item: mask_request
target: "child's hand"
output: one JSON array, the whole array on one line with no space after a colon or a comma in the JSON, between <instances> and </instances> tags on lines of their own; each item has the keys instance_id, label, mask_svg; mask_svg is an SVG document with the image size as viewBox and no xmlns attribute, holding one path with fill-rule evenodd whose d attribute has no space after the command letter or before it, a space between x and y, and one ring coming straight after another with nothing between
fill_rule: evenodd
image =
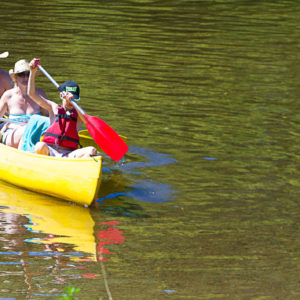
<instances>
[{"instance_id":1,"label":"child's hand","mask_svg":"<svg viewBox=\"0 0 300 300\"><path fill-rule=\"evenodd\" d=\"M68 107L70 109L74 108L73 107L73 103L72 105L71 99L73 99L73 94L69 92L61 92L61 99L65 101L66 101L66 105L65 103L66 107Z\"/></svg>"},{"instance_id":2,"label":"child's hand","mask_svg":"<svg viewBox=\"0 0 300 300\"><path fill-rule=\"evenodd\" d=\"M70 100L74 98L72 93L68 92L63 92L63 99L64 99L68 102L72 101Z\"/></svg>"}]
</instances>

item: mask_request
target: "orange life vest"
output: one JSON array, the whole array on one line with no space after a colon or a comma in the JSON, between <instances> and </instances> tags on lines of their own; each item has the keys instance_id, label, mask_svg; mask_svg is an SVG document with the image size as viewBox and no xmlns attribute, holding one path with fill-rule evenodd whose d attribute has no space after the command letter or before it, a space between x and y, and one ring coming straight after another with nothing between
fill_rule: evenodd
<instances>
[{"instance_id":1,"label":"orange life vest","mask_svg":"<svg viewBox=\"0 0 300 300\"><path fill-rule=\"evenodd\" d=\"M79 144L79 138L77 130L77 121L78 115L77 110L73 109L70 114L66 114L65 110L62 106L58 106L58 113L56 116L55 122L44 132L41 140L46 143L55 145L73 150L77 149Z\"/></svg>"}]
</instances>

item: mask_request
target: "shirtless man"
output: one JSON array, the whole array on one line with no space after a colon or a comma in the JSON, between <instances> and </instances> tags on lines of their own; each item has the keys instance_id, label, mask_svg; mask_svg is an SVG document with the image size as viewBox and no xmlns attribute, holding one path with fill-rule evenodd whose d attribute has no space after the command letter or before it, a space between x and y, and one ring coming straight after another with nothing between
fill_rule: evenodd
<instances>
[{"instance_id":1,"label":"shirtless man","mask_svg":"<svg viewBox=\"0 0 300 300\"><path fill-rule=\"evenodd\" d=\"M9 113L9 119L12 119L16 121L24 122L24 125L20 126L19 124L13 123L8 123L1 127L0 134L2 135L1 142L9 146L13 147L18 148L21 139L24 132L26 123L29 119L31 115L36 114L40 114L42 111L44 115L48 115L48 113L45 109L41 109L39 105L28 96L27 91L27 87L30 69L28 62L23 59L16 62L14 68L9 71L9 73L14 83L14 87L4 92L0 100L0 117L2 118L5 113ZM46 98L46 94L40 89L36 89L37 94Z\"/></svg>"}]
</instances>

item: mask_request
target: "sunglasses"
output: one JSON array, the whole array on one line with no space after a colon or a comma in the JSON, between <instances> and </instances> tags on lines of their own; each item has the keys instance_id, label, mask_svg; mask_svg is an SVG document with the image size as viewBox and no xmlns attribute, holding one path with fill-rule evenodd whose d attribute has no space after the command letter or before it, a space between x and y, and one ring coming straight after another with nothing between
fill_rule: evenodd
<instances>
[{"instance_id":1,"label":"sunglasses","mask_svg":"<svg viewBox=\"0 0 300 300\"><path fill-rule=\"evenodd\" d=\"M26 77L27 76L28 77L30 73L31 72L25 71L23 72L15 74L19 77Z\"/></svg>"}]
</instances>

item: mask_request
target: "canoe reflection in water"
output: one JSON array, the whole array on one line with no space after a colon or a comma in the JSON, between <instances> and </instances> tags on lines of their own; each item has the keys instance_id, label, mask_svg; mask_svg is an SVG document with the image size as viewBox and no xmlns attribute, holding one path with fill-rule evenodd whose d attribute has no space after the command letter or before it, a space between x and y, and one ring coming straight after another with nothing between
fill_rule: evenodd
<instances>
[{"instance_id":1,"label":"canoe reflection in water","mask_svg":"<svg viewBox=\"0 0 300 300\"><path fill-rule=\"evenodd\" d=\"M30 292L39 288L39 278L46 277L54 277L54 292L60 289L56 284L61 284L70 279L79 278L88 278L105 277L104 264L99 271L102 274L89 273L87 268L82 266L87 262L105 262L112 253L107 246L125 242L123 232L116 228L119 222L115 221L99 223L95 227L95 223L90 213L90 209L75 205L46 196L33 193L29 191L25 191L0 181L0 238L2 242L0 248L0 263L4 269L3 278L18 276L18 284L26 282L26 290ZM11 265L19 265L18 272L11 270ZM24 290L24 286L20 286L17 290ZM26 278L20 281L21 277Z\"/></svg>"},{"instance_id":2,"label":"canoe reflection in water","mask_svg":"<svg viewBox=\"0 0 300 300\"><path fill-rule=\"evenodd\" d=\"M67 244L72 246L73 255L72 259L77 260L86 253L92 261L96 261L96 255L95 251L96 245L93 228L95 224L88 209L76 205L72 205L64 201L60 201L48 196L38 195L26 190L22 190L1 182L0 186L5 185L4 193L10 192L8 196L3 199L3 193L0 193L0 204L3 208L1 209L2 213L13 215L13 214L26 217L27 224L22 223L23 226L33 234L21 235L26 237L25 242L48 245L52 245ZM17 220L17 224L11 224L12 227L17 226L19 229L20 225ZM58 246L57 251L62 251ZM82 258L87 259L87 257Z\"/></svg>"}]
</instances>

